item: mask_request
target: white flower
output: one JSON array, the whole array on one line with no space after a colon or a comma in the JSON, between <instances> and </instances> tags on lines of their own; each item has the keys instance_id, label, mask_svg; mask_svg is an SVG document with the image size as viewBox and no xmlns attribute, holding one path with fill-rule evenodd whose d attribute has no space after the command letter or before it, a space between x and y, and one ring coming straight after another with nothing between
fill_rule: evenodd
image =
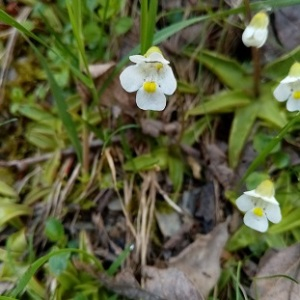
<instances>
[{"instance_id":1,"label":"white flower","mask_svg":"<svg viewBox=\"0 0 300 300\"><path fill-rule=\"evenodd\" d=\"M253 229L258 231L263 232L267 231L268 227L268 220L274 223L279 223L281 220L281 213L280 209L279 204L274 196L274 192L275 194L273 182L269 180L265 180L254 190L244 192L244 194L237 199L236 204L238 208L242 211L246 213L244 217L244 221L245 225Z\"/></svg>"},{"instance_id":2,"label":"white flower","mask_svg":"<svg viewBox=\"0 0 300 300\"><path fill-rule=\"evenodd\" d=\"M144 56L140 55L133 55L128 58L135 64L124 69L120 76L120 81L123 88L128 92L133 92L137 91L136 100L137 105L140 109L162 111L166 106L166 99L165 95L172 95L175 91L177 86L177 82L168 61L163 56L158 47L151 47Z\"/></svg>"},{"instance_id":3,"label":"white flower","mask_svg":"<svg viewBox=\"0 0 300 300\"><path fill-rule=\"evenodd\" d=\"M263 46L267 39L268 33L269 16L263 11L261 11L254 15L249 25L248 25L243 33L242 38L243 43L248 47L254 47L259 48Z\"/></svg>"},{"instance_id":4,"label":"white flower","mask_svg":"<svg viewBox=\"0 0 300 300\"><path fill-rule=\"evenodd\" d=\"M300 63L296 62L297 63L294 63L290 69L288 76L283 79L274 91L273 94L276 99L281 102L288 100L287 101L287 110L290 111L300 111Z\"/></svg>"}]
</instances>

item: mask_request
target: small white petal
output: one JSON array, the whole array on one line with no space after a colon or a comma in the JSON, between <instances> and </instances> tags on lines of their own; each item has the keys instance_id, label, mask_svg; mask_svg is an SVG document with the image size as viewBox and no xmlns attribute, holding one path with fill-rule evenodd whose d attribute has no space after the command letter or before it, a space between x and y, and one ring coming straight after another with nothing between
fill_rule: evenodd
<instances>
[{"instance_id":1,"label":"small white petal","mask_svg":"<svg viewBox=\"0 0 300 300\"><path fill-rule=\"evenodd\" d=\"M293 95L291 95L288 100L287 102L287 106L286 106L288 111L292 112L295 111L300 111L300 100L298 99L299 100L293 99L295 98L291 96Z\"/></svg>"},{"instance_id":2,"label":"small white petal","mask_svg":"<svg viewBox=\"0 0 300 300\"><path fill-rule=\"evenodd\" d=\"M259 199L261 199L267 202L274 204L278 204L278 203L274 196L270 196L270 197L262 195L256 192L256 190L250 190L252 191L247 191L243 193L245 194L252 197Z\"/></svg>"},{"instance_id":3,"label":"small white petal","mask_svg":"<svg viewBox=\"0 0 300 300\"><path fill-rule=\"evenodd\" d=\"M276 88L273 93L274 97L279 101L281 102L286 101L289 97L291 93L292 92L290 86L281 82Z\"/></svg>"},{"instance_id":4,"label":"small white petal","mask_svg":"<svg viewBox=\"0 0 300 300\"><path fill-rule=\"evenodd\" d=\"M292 76L288 76L284 78L281 82L283 84L289 84L294 83L300 80L300 78L298 77Z\"/></svg>"},{"instance_id":5,"label":"small white petal","mask_svg":"<svg viewBox=\"0 0 300 300\"><path fill-rule=\"evenodd\" d=\"M141 55L132 55L134 56L129 56L129 60L133 62L134 63L138 64L144 62L148 61L147 60L147 58Z\"/></svg>"},{"instance_id":6,"label":"small white petal","mask_svg":"<svg viewBox=\"0 0 300 300\"><path fill-rule=\"evenodd\" d=\"M244 220L245 225L251 228L260 232L266 232L268 228L268 221L266 216L264 215L261 217L259 217L254 214L253 214L252 210L249 210L245 215L243 220Z\"/></svg>"},{"instance_id":7,"label":"small white petal","mask_svg":"<svg viewBox=\"0 0 300 300\"><path fill-rule=\"evenodd\" d=\"M149 93L147 92L142 88L138 90L136 97L136 101L137 105L140 109L147 110L161 111L165 109L166 105L166 98L162 91L158 88L154 93Z\"/></svg>"},{"instance_id":8,"label":"small white petal","mask_svg":"<svg viewBox=\"0 0 300 300\"><path fill-rule=\"evenodd\" d=\"M161 88L164 94L168 95L172 95L175 91L177 87L177 83L176 79L174 75L171 67L167 65L165 65L161 70L163 71L161 72L160 72L158 76L157 81Z\"/></svg>"},{"instance_id":9,"label":"small white petal","mask_svg":"<svg viewBox=\"0 0 300 300\"><path fill-rule=\"evenodd\" d=\"M244 31L242 35L242 40L244 44L248 47L252 46L251 45L251 41L249 40L251 40L255 30L254 27L250 26L247 26Z\"/></svg>"},{"instance_id":10,"label":"small white petal","mask_svg":"<svg viewBox=\"0 0 300 300\"><path fill-rule=\"evenodd\" d=\"M165 65L170 63L169 62L169 61L164 58L162 54L157 52L152 52L154 53L151 53L147 59L147 62L159 62Z\"/></svg>"},{"instance_id":11,"label":"small white petal","mask_svg":"<svg viewBox=\"0 0 300 300\"><path fill-rule=\"evenodd\" d=\"M253 39L256 43L255 47L259 48L263 46L265 43L267 39L268 35L268 30L266 29L257 29L254 34L253 37Z\"/></svg>"},{"instance_id":12,"label":"small white petal","mask_svg":"<svg viewBox=\"0 0 300 300\"><path fill-rule=\"evenodd\" d=\"M120 82L123 88L128 92L133 92L138 90L143 84L144 80L143 76L144 76L142 71L140 67L137 65L126 67L120 75Z\"/></svg>"},{"instance_id":13,"label":"small white petal","mask_svg":"<svg viewBox=\"0 0 300 300\"><path fill-rule=\"evenodd\" d=\"M236 200L236 204L239 209L240 210L244 212L248 211L254 208L254 205L251 197L247 195L243 194Z\"/></svg>"},{"instance_id":14,"label":"small white petal","mask_svg":"<svg viewBox=\"0 0 300 300\"><path fill-rule=\"evenodd\" d=\"M281 220L282 219L281 212L279 205L273 205L269 204L265 209L265 212L268 219L270 221L273 223L279 223Z\"/></svg>"}]
</instances>

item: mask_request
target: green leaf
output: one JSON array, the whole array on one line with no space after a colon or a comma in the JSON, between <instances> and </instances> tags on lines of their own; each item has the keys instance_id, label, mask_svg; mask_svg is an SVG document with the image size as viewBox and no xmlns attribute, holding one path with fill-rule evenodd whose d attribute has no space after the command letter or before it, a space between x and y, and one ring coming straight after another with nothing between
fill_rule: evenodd
<instances>
[{"instance_id":1,"label":"green leaf","mask_svg":"<svg viewBox=\"0 0 300 300\"><path fill-rule=\"evenodd\" d=\"M117 20L116 21L113 25L113 30L117 36L119 36L126 33L128 31L129 31L133 24L133 19L130 17L122 17Z\"/></svg>"},{"instance_id":2,"label":"green leaf","mask_svg":"<svg viewBox=\"0 0 300 300\"><path fill-rule=\"evenodd\" d=\"M257 232L244 225L242 225L231 237L227 243L226 248L230 252L239 250L240 249L256 243L257 242L261 239L261 235Z\"/></svg>"},{"instance_id":3,"label":"green leaf","mask_svg":"<svg viewBox=\"0 0 300 300\"><path fill-rule=\"evenodd\" d=\"M251 98L242 91L224 91L214 95L208 98L208 100L198 106L193 108L187 112L187 116L192 115L200 115L212 113L219 113L230 112L235 110L235 108L245 106L251 102Z\"/></svg>"},{"instance_id":4,"label":"green leaf","mask_svg":"<svg viewBox=\"0 0 300 300\"><path fill-rule=\"evenodd\" d=\"M17 283L17 285L13 291L9 294L9 296L16 297L23 292L29 282L34 275L40 267L48 261L53 256L65 253L76 253L83 254L88 257L92 259L99 270L103 270L103 268L101 264L98 259L94 256L84 251L77 249L71 248L67 248L69 249L62 249L53 251L43 256L35 261L20 278Z\"/></svg>"},{"instance_id":5,"label":"green leaf","mask_svg":"<svg viewBox=\"0 0 300 300\"><path fill-rule=\"evenodd\" d=\"M300 225L300 208L296 208L287 215L283 216L282 220L280 223L272 225L269 230L269 233L272 234L277 234L287 232L294 229L299 227Z\"/></svg>"},{"instance_id":6,"label":"green leaf","mask_svg":"<svg viewBox=\"0 0 300 300\"><path fill-rule=\"evenodd\" d=\"M59 276L60 274L66 270L68 262L70 257L70 253L60 253L62 254L58 254L49 258L49 269L54 275Z\"/></svg>"},{"instance_id":7,"label":"green leaf","mask_svg":"<svg viewBox=\"0 0 300 300\"><path fill-rule=\"evenodd\" d=\"M56 128L59 122L60 122L59 119L50 113L45 111L45 110L40 107L36 105L32 105L28 104L30 105L20 105L16 106L16 112L17 112L30 119L53 128Z\"/></svg>"},{"instance_id":8,"label":"green leaf","mask_svg":"<svg viewBox=\"0 0 300 300\"><path fill-rule=\"evenodd\" d=\"M168 164L168 153L166 149L159 149L152 152L152 153L141 155L129 161L124 164L124 170L128 171L132 171L136 172L150 170L155 168L166 169Z\"/></svg>"},{"instance_id":9,"label":"green leaf","mask_svg":"<svg viewBox=\"0 0 300 300\"><path fill-rule=\"evenodd\" d=\"M1 199L0 201L0 227L4 225L9 221L14 218L18 216L24 215L28 215L31 213L31 209L25 205L12 203L1 203Z\"/></svg>"},{"instance_id":10,"label":"green leaf","mask_svg":"<svg viewBox=\"0 0 300 300\"><path fill-rule=\"evenodd\" d=\"M209 127L211 118L210 118L207 116L204 117L197 121L192 123L184 132L182 140L182 143L187 145L191 145L196 142L204 131Z\"/></svg>"},{"instance_id":11,"label":"green leaf","mask_svg":"<svg viewBox=\"0 0 300 300\"><path fill-rule=\"evenodd\" d=\"M54 242L59 241L64 238L64 228L60 221L55 218L51 217L52 218L48 218L45 224L45 229L44 231L46 236L50 241Z\"/></svg>"},{"instance_id":12,"label":"green leaf","mask_svg":"<svg viewBox=\"0 0 300 300\"><path fill-rule=\"evenodd\" d=\"M254 149L259 153L263 151L268 143L273 139L273 137L266 133L260 132L261 133L257 133L254 137L253 142ZM279 151L281 147L280 143L278 143L272 150L269 154L274 153Z\"/></svg>"},{"instance_id":13,"label":"green leaf","mask_svg":"<svg viewBox=\"0 0 300 300\"><path fill-rule=\"evenodd\" d=\"M29 42L31 46L36 54L44 69L47 75L52 93L53 93L54 99L57 106L59 116L63 124L72 143L77 155L79 161L82 162L82 149L79 138L78 138L75 124L72 119L70 114L68 112L68 107L65 101L65 98L63 92L55 80L51 72L45 59L38 49L30 42Z\"/></svg>"},{"instance_id":14,"label":"green leaf","mask_svg":"<svg viewBox=\"0 0 300 300\"><path fill-rule=\"evenodd\" d=\"M252 88L253 82L252 76L246 72L240 64L236 61L232 59L214 52L203 50L197 55L195 57L192 51L185 52L191 57L194 57L207 68L219 78L221 82L232 89L238 89L247 90Z\"/></svg>"},{"instance_id":15,"label":"green leaf","mask_svg":"<svg viewBox=\"0 0 300 300\"><path fill-rule=\"evenodd\" d=\"M11 187L3 181L0 180L0 195L1 195L13 198L18 198L18 195L16 191Z\"/></svg>"},{"instance_id":16,"label":"green leaf","mask_svg":"<svg viewBox=\"0 0 300 300\"><path fill-rule=\"evenodd\" d=\"M238 108L235 113L233 121L231 128L229 140L229 147L228 151L229 159L229 163L230 167L235 168L238 164L241 153L246 142L250 132L253 127L253 125L257 116L257 108L258 110L257 102L255 102L243 108Z\"/></svg>"},{"instance_id":17,"label":"green leaf","mask_svg":"<svg viewBox=\"0 0 300 300\"><path fill-rule=\"evenodd\" d=\"M177 192L181 190L183 180L184 170L185 164L184 166L183 160L178 157L176 157L171 155L170 154L168 158L168 162L169 176L170 178L174 187L175 192Z\"/></svg>"}]
</instances>

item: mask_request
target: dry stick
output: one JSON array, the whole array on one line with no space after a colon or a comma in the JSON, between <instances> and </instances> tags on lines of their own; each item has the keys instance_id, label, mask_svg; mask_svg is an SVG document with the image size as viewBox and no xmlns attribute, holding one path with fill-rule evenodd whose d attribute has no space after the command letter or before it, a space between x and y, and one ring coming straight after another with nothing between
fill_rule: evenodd
<instances>
[{"instance_id":1,"label":"dry stick","mask_svg":"<svg viewBox=\"0 0 300 300\"><path fill-rule=\"evenodd\" d=\"M35 157L31 157L20 160L5 161L1 160L0 161L0 167L15 167L20 170L24 170L25 169L29 166L35 164L51 159L55 154L56 153L52 152L50 153L46 153ZM64 157L70 156L71 155L75 155L75 151L73 147L63 150L61 150L60 154ZM103 146L104 142L101 140L94 140L89 145L91 149L96 148ZM114 137L112 141L118 141L119 139L118 137Z\"/></svg>"}]
</instances>

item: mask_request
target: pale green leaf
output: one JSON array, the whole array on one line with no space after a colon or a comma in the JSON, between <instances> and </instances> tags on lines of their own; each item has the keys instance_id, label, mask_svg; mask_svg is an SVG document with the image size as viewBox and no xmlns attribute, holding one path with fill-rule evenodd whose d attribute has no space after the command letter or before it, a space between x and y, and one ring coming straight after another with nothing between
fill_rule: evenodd
<instances>
[{"instance_id":1,"label":"pale green leaf","mask_svg":"<svg viewBox=\"0 0 300 300\"><path fill-rule=\"evenodd\" d=\"M240 89L247 90L252 88L253 82L252 76L246 72L240 64L236 61L232 59L222 55L214 52L203 50L195 56L196 59L213 73L219 78L221 82L232 89ZM189 56L194 57L194 52L188 51Z\"/></svg>"},{"instance_id":2,"label":"pale green leaf","mask_svg":"<svg viewBox=\"0 0 300 300\"><path fill-rule=\"evenodd\" d=\"M168 153L166 149L159 149L152 152L152 153L141 155L125 163L124 168L124 170L137 172L159 168L160 169L165 169L167 168L168 160Z\"/></svg>"},{"instance_id":3,"label":"pale green leaf","mask_svg":"<svg viewBox=\"0 0 300 300\"><path fill-rule=\"evenodd\" d=\"M238 108L235 113L233 121L231 128L229 140L229 150L228 148L229 163L230 167L235 168L238 164L240 156L254 123L257 116L257 111L258 109L257 102L253 102L253 103L247 106L242 108Z\"/></svg>"},{"instance_id":4,"label":"pale green leaf","mask_svg":"<svg viewBox=\"0 0 300 300\"><path fill-rule=\"evenodd\" d=\"M1 195L13 198L18 198L18 194L17 193L13 188L3 181L0 181L0 195Z\"/></svg>"},{"instance_id":5,"label":"pale green leaf","mask_svg":"<svg viewBox=\"0 0 300 300\"><path fill-rule=\"evenodd\" d=\"M200 115L212 113L221 113L234 111L237 107L241 107L246 105L250 103L251 99L248 95L241 91L224 91L210 97L207 101L193 108L187 112L187 115Z\"/></svg>"},{"instance_id":6,"label":"pale green leaf","mask_svg":"<svg viewBox=\"0 0 300 300\"><path fill-rule=\"evenodd\" d=\"M299 227L300 225L300 208L296 208L287 215L283 216L282 220L280 223L272 225L269 230L269 233L272 234L277 234L286 232L294 229Z\"/></svg>"}]
</instances>

